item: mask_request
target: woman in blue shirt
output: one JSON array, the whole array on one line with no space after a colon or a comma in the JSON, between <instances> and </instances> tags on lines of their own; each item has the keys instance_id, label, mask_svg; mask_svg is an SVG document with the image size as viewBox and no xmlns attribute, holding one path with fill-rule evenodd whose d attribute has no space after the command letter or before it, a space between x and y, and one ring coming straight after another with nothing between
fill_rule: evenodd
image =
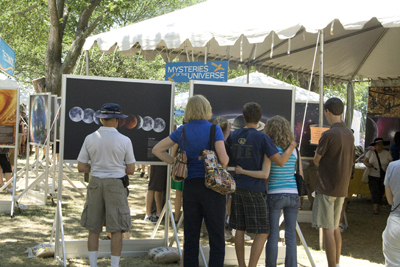
<instances>
[{"instance_id":1,"label":"woman in blue shirt","mask_svg":"<svg viewBox=\"0 0 400 267\"><path fill-rule=\"evenodd\" d=\"M205 186L205 170L203 161L198 159L200 151L204 149L209 149L209 141L210 129L212 124L208 121L212 115L210 103L203 95L195 95L189 99L185 111L184 117L185 125L180 127L176 130L168 137L162 140L154 147L152 152L163 161L169 164L173 164L174 158L166 152L170 148L176 143L187 153L188 176L184 181L183 200L184 222L184 266L194 267L199 266L198 256L199 248L200 231L203 218L205 222L209 236L210 249L209 262L209 266L223 266L225 251L224 224L225 220L225 196L218 193L210 189ZM225 148L224 137L221 129L217 124L215 138L215 148L221 165L226 168L229 160Z\"/></svg>"}]
</instances>

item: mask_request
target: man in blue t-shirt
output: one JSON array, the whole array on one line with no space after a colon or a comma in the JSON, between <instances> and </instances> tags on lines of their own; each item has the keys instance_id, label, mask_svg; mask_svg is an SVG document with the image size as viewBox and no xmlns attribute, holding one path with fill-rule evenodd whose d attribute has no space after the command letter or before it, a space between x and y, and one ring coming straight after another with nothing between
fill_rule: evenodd
<instances>
[{"instance_id":1,"label":"man in blue t-shirt","mask_svg":"<svg viewBox=\"0 0 400 267\"><path fill-rule=\"evenodd\" d=\"M249 263L249 267L257 265L261 253L269 233L269 224L268 207L266 203L266 180L269 174L269 168L265 168L264 159L268 163L268 158L273 161L279 166L283 166L289 158L297 144L294 140L289 147L284 153L280 155L276 146L269 137L269 136L257 130L257 125L261 118L262 114L262 109L260 105L254 102L244 104L243 115L247 127L234 131L226 141L231 148L234 165L239 166L243 169L243 174L235 174L235 179L237 188L232 197L232 205L229 226L236 230L235 239L235 248L239 267L246 266L244 254L244 238L245 232L256 234L252 245Z\"/></svg>"}]
</instances>

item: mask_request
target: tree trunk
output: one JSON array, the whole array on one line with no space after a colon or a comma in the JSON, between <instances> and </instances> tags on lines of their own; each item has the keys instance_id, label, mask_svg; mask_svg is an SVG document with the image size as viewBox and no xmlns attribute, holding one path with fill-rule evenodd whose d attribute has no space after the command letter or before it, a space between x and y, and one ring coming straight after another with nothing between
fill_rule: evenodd
<instances>
[{"instance_id":1,"label":"tree trunk","mask_svg":"<svg viewBox=\"0 0 400 267\"><path fill-rule=\"evenodd\" d=\"M48 5L50 20L50 29L47 47L45 61L45 67L46 89L49 92L53 94L61 95L61 69L62 65L61 61L62 49L62 40L61 25L59 19L57 5L57 0L48 0Z\"/></svg>"}]
</instances>

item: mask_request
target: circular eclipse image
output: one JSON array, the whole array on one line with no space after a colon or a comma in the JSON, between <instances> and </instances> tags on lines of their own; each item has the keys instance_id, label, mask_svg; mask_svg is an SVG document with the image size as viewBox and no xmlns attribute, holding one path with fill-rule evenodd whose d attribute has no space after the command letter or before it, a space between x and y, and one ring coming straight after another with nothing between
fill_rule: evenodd
<instances>
[{"instance_id":1,"label":"circular eclipse image","mask_svg":"<svg viewBox=\"0 0 400 267\"><path fill-rule=\"evenodd\" d=\"M142 129L146 131L149 131L153 129L154 125L154 121L151 117L147 116L143 118L143 122Z\"/></svg>"},{"instance_id":2,"label":"circular eclipse image","mask_svg":"<svg viewBox=\"0 0 400 267\"><path fill-rule=\"evenodd\" d=\"M154 124L153 129L154 131L159 133L160 132L164 131L164 130L166 126L166 122L161 118L157 118L154 120Z\"/></svg>"},{"instance_id":3,"label":"circular eclipse image","mask_svg":"<svg viewBox=\"0 0 400 267\"><path fill-rule=\"evenodd\" d=\"M100 110L98 110L94 113L93 117L93 121L98 125L102 125L99 118L95 117L97 116L95 115L100 113Z\"/></svg>"},{"instance_id":4,"label":"circular eclipse image","mask_svg":"<svg viewBox=\"0 0 400 267\"><path fill-rule=\"evenodd\" d=\"M129 114L127 118L125 120L125 127L129 129L133 129L137 124L137 119L135 115Z\"/></svg>"},{"instance_id":5,"label":"circular eclipse image","mask_svg":"<svg viewBox=\"0 0 400 267\"><path fill-rule=\"evenodd\" d=\"M141 129L143 125L143 118L139 115L137 115L137 124L135 128L136 129Z\"/></svg>"},{"instance_id":6,"label":"circular eclipse image","mask_svg":"<svg viewBox=\"0 0 400 267\"><path fill-rule=\"evenodd\" d=\"M88 124L92 123L94 121L93 117L94 119L94 113L95 113L93 109L89 108L87 108L83 111L84 113L83 122L84 122Z\"/></svg>"},{"instance_id":7,"label":"circular eclipse image","mask_svg":"<svg viewBox=\"0 0 400 267\"><path fill-rule=\"evenodd\" d=\"M72 121L77 122L81 121L84 117L84 113L82 109L83 108L78 107L75 107L71 108L69 112L69 116Z\"/></svg>"}]
</instances>

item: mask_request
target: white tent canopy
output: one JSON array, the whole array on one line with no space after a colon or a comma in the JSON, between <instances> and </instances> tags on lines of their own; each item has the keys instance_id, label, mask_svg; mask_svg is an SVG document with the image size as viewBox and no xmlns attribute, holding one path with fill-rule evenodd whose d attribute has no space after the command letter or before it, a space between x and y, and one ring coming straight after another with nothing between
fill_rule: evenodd
<instances>
[{"instance_id":1,"label":"white tent canopy","mask_svg":"<svg viewBox=\"0 0 400 267\"><path fill-rule=\"evenodd\" d=\"M17 81L10 79L5 75L2 73L0 73L0 89L18 89L19 87L19 85Z\"/></svg>"},{"instance_id":2,"label":"white tent canopy","mask_svg":"<svg viewBox=\"0 0 400 267\"><path fill-rule=\"evenodd\" d=\"M291 88L295 87L296 91L295 102L304 102L308 100L310 102L318 102L320 98L319 94L287 83L279 80L258 72L254 72L249 74L249 84L265 85L269 85L282 87L287 88ZM229 83L240 83L244 84L247 83L247 74L233 79L228 80ZM329 99L325 97L325 100Z\"/></svg>"},{"instance_id":3,"label":"white tent canopy","mask_svg":"<svg viewBox=\"0 0 400 267\"><path fill-rule=\"evenodd\" d=\"M104 52L111 53L118 49L125 55L133 55L140 51L145 58L150 60L160 53L167 62L177 57L182 61L217 60L229 60L231 69L239 64L253 66L263 73L267 69L272 73L280 70L283 74L296 73L299 79L309 80L319 29L324 31L324 76L326 80L348 81L355 78L392 79L400 79L400 48L400 1L396 0L370 1L347 1L343 0L331 1L311 0L307 1L289 0L284 2L259 0L210 0L181 10L90 37L85 42L84 49L88 50L96 45Z\"/></svg>"}]
</instances>

